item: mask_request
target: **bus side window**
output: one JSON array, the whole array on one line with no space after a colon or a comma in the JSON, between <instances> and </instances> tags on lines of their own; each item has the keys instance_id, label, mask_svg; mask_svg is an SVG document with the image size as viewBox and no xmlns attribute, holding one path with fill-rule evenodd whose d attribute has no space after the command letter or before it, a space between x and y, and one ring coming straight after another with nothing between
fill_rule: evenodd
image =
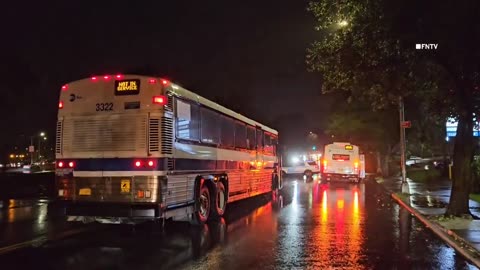
<instances>
[{"instance_id":1,"label":"bus side window","mask_svg":"<svg viewBox=\"0 0 480 270\"><path fill-rule=\"evenodd\" d=\"M254 127L250 126L248 126L247 129L247 141L248 145L247 146L249 150L255 150L256 146L256 131Z\"/></svg>"},{"instance_id":2,"label":"bus side window","mask_svg":"<svg viewBox=\"0 0 480 270\"><path fill-rule=\"evenodd\" d=\"M234 137L235 131L235 124L234 120L228 117L222 115L221 120L221 145L229 148L233 148L235 145L235 135Z\"/></svg>"},{"instance_id":3,"label":"bus side window","mask_svg":"<svg viewBox=\"0 0 480 270\"><path fill-rule=\"evenodd\" d=\"M270 135L272 136L271 139L272 151L272 153L275 157L277 155L278 139L278 137L274 135Z\"/></svg>"},{"instance_id":4,"label":"bus side window","mask_svg":"<svg viewBox=\"0 0 480 270\"><path fill-rule=\"evenodd\" d=\"M214 144L218 144L220 140L220 115L217 113L207 108L202 107L200 111L201 111L201 140L203 143Z\"/></svg>"},{"instance_id":5,"label":"bus side window","mask_svg":"<svg viewBox=\"0 0 480 270\"><path fill-rule=\"evenodd\" d=\"M261 129L257 129L256 136L256 147L258 152L263 152L264 142L264 134L262 130Z\"/></svg>"},{"instance_id":6,"label":"bus side window","mask_svg":"<svg viewBox=\"0 0 480 270\"><path fill-rule=\"evenodd\" d=\"M236 123L235 121L235 147L238 148L247 149L247 137L246 128L245 124L242 123L237 121Z\"/></svg>"},{"instance_id":7,"label":"bus side window","mask_svg":"<svg viewBox=\"0 0 480 270\"><path fill-rule=\"evenodd\" d=\"M264 152L269 155L270 155L272 151L271 146L271 140L269 135L270 134L264 133Z\"/></svg>"},{"instance_id":8,"label":"bus side window","mask_svg":"<svg viewBox=\"0 0 480 270\"><path fill-rule=\"evenodd\" d=\"M176 100L176 127L177 125L176 134L177 138L182 139L196 141L200 141L200 129L199 131L200 114L198 105L193 104L177 99Z\"/></svg>"}]
</instances>

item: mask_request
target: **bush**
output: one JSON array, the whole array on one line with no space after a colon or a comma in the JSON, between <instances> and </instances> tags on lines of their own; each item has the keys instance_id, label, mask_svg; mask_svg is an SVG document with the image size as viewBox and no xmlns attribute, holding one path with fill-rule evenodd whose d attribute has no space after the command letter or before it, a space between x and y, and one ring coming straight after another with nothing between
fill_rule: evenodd
<instances>
[{"instance_id":1,"label":"bush","mask_svg":"<svg viewBox=\"0 0 480 270\"><path fill-rule=\"evenodd\" d=\"M422 169L424 170L413 170L407 171L407 177L413 181L418 182L426 182L438 179L441 175L439 171L434 169L426 170Z\"/></svg>"}]
</instances>

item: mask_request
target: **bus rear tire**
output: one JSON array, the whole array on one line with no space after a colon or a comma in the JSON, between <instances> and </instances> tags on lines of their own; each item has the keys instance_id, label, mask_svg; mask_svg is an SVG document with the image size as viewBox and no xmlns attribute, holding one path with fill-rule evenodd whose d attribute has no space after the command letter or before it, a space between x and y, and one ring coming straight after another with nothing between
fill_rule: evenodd
<instances>
[{"instance_id":1,"label":"bus rear tire","mask_svg":"<svg viewBox=\"0 0 480 270\"><path fill-rule=\"evenodd\" d=\"M202 225L206 223L208 220L210 216L212 203L210 191L206 183L207 182L203 182L200 188L199 195L196 201L197 206L194 215L194 224L198 225Z\"/></svg>"},{"instance_id":2,"label":"bus rear tire","mask_svg":"<svg viewBox=\"0 0 480 270\"><path fill-rule=\"evenodd\" d=\"M306 176L306 181L313 181L313 172L309 170L307 170L304 172L305 178Z\"/></svg>"},{"instance_id":3,"label":"bus rear tire","mask_svg":"<svg viewBox=\"0 0 480 270\"><path fill-rule=\"evenodd\" d=\"M213 199L212 207L211 211L213 219L219 220L225 213L227 204L228 196L225 186L223 182L219 181L216 186L215 195Z\"/></svg>"}]
</instances>

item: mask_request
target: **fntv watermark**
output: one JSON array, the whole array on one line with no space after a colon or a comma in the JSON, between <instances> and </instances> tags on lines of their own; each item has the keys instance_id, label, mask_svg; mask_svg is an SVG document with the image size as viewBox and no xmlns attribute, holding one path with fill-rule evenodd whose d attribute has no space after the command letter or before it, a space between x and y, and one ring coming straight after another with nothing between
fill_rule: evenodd
<instances>
[{"instance_id":1,"label":"fntv watermark","mask_svg":"<svg viewBox=\"0 0 480 270\"><path fill-rule=\"evenodd\" d=\"M415 46L417 50L436 50L438 48L438 44L416 44L416 46Z\"/></svg>"}]
</instances>

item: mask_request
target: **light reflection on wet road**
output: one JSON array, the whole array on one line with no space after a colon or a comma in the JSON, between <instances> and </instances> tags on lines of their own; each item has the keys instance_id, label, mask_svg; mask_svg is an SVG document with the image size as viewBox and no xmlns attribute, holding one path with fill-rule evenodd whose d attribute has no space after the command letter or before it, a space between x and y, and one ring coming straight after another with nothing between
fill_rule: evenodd
<instances>
[{"instance_id":1,"label":"light reflection on wet road","mask_svg":"<svg viewBox=\"0 0 480 270\"><path fill-rule=\"evenodd\" d=\"M30 248L0 257L0 265L10 265L19 268L38 268L38 262L42 262L42 269L269 269L414 269L474 269L451 249L422 226L406 212L396 205L374 184L343 184L339 183L323 184L318 182L288 181L281 197L274 201L264 197L229 205L225 219L202 227L192 227L182 223L170 223L163 233L155 224L140 226L133 233L129 227L109 226L97 233L86 233L37 248Z\"/></svg>"}]
</instances>

